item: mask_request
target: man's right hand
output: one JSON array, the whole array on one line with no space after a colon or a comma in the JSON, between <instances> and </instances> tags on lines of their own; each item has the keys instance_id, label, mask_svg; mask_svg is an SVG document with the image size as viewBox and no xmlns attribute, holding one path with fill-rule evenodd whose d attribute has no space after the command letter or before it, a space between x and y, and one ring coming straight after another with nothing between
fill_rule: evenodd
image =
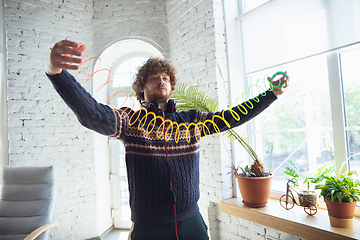
<instances>
[{"instance_id":1,"label":"man's right hand","mask_svg":"<svg viewBox=\"0 0 360 240\"><path fill-rule=\"evenodd\" d=\"M49 75L55 75L61 73L62 69L73 70L78 70L82 61L81 57L84 50L84 46L72 41L68 40L62 40L54 45L46 62L45 67L46 73Z\"/></svg>"}]
</instances>

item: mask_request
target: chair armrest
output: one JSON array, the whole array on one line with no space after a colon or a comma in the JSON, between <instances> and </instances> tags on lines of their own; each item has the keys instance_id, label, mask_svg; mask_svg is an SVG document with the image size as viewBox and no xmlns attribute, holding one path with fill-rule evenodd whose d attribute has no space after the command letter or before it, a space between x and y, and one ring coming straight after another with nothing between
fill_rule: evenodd
<instances>
[{"instance_id":1,"label":"chair armrest","mask_svg":"<svg viewBox=\"0 0 360 240\"><path fill-rule=\"evenodd\" d=\"M54 222L56 223L49 223L42 226L36 229L32 232L25 238L23 239L26 240L32 240L34 239L42 233L48 229L54 226L58 225L58 222Z\"/></svg>"}]
</instances>

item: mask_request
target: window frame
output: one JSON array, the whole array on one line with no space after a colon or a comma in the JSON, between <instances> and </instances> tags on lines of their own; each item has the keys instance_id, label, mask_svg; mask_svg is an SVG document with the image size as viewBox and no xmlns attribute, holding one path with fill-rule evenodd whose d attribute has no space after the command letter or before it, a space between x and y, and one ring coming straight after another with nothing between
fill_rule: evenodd
<instances>
[{"instance_id":1,"label":"window frame","mask_svg":"<svg viewBox=\"0 0 360 240\"><path fill-rule=\"evenodd\" d=\"M352 51L347 48L355 46L354 50L360 48L360 41L351 44L314 55L292 61L290 62L295 62L301 60L326 53L327 59L329 81L330 95L332 123L334 150L337 149L334 152L335 167L337 172L341 169L343 163L342 159L348 159L348 153L346 135L346 131L354 129L357 127L345 127L345 115L343 89L342 76L341 69L340 56L341 52ZM250 131L251 133L249 138L253 146L255 142L253 135L256 131L252 120L249 125ZM349 168L347 162L341 173L345 172ZM262 69L258 71L266 70L267 69ZM246 79L246 83L249 84L247 80ZM283 64L291 63L287 62ZM268 67L273 68L274 66ZM255 73L253 72L248 74Z\"/></svg>"},{"instance_id":2,"label":"window frame","mask_svg":"<svg viewBox=\"0 0 360 240\"><path fill-rule=\"evenodd\" d=\"M346 144L346 134L344 102L342 87L340 60L340 54L349 47L360 44L360 40L352 43L312 55L282 63L281 65L301 60L321 54L327 54L327 59L329 79L329 85L331 98L330 99L331 103L333 138L335 153L335 166L337 172L341 167L342 163L342 159L347 159L348 150ZM230 89L237 89L237 92L242 92L249 87L249 83L247 80L247 75L252 73L245 74L244 67L244 49L242 37L241 20L243 16L247 14L244 10L243 4L244 0L237 0L230 3L223 0L226 31L227 49L234 49L234 51L227 51L228 59L229 79L246 79L240 88L233 88L233 81L229 81ZM251 133L254 127L253 120L247 124L247 130L241 130L249 139L252 146L254 146L254 135ZM276 192L272 192L270 196L275 197L280 194ZM235 148L233 147L234 158L238 155ZM271 0L257 7L263 7L273 0ZM234 190L234 197L239 196L238 191ZM264 70L277 66L270 66L265 69L260 69L256 71ZM234 97L231 96L229 101L234 102ZM349 166L346 166L343 171L347 170ZM233 13L237 11L238 15L234 17L237 13ZM235 181L232 186L236 186ZM238 6L234 6L236 2ZM233 77L233 76L241 77L239 78ZM241 47L235 45L237 44Z\"/></svg>"}]
</instances>

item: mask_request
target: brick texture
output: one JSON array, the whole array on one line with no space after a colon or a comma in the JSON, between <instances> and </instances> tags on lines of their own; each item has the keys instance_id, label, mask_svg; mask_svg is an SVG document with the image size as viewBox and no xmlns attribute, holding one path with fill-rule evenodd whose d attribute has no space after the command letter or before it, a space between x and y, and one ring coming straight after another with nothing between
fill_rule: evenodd
<instances>
[{"instance_id":1,"label":"brick texture","mask_svg":"<svg viewBox=\"0 0 360 240\"><path fill-rule=\"evenodd\" d=\"M84 239L99 236L96 224L96 208L95 167L93 159L93 134L81 126L74 115L62 101L51 85L44 73L44 64L50 50L54 43L66 38L86 43L91 50L92 48L93 29L89 24L93 15L92 1L83 0L77 1L14 1L6 0L5 7L7 49L8 95L9 127L10 151L10 165L16 166L25 165L55 165L57 190L53 221L59 222L58 226L51 229L50 233L53 239ZM84 65L83 69L75 74L82 84L89 90L90 86L88 82L82 81L91 70L91 66Z\"/></svg>"}]
</instances>

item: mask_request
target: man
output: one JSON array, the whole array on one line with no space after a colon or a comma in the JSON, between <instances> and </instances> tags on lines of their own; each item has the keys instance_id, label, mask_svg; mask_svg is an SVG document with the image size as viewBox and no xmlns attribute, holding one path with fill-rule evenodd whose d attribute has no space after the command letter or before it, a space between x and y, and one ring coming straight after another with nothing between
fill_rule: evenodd
<instances>
[{"instance_id":1,"label":"man","mask_svg":"<svg viewBox=\"0 0 360 240\"><path fill-rule=\"evenodd\" d=\"M168 240L175 239L197 240L208 239L207 228L200 214L197 202L200 194L199 187L199 138L204 135L211 134L241 125L256 116L287 90L287 77L283 76L280 83L264 94L258 96L260 101L248 100L255 106L244 114L236 107L229 110L213 113L206 113L195 110L176 112L176 104L170 98L177 82L175 69L170 61L158 59L150 59L139 69L133 87L137 97L142 103L143 108L136 112L128 108L112 109L108 106L97 102L81 86L67 70L77 70L82 62L81 58L82 54L79 44L66 40L55 44L46 63L46 72L54 87L67 104L73 111L82 125L101 134L121 140L124 144L126 151L126 163L129 185L132 228L129 234L129 239L164 239ZM241 117L235 119L235 115Z\"/></svg>"}]
</instances>

